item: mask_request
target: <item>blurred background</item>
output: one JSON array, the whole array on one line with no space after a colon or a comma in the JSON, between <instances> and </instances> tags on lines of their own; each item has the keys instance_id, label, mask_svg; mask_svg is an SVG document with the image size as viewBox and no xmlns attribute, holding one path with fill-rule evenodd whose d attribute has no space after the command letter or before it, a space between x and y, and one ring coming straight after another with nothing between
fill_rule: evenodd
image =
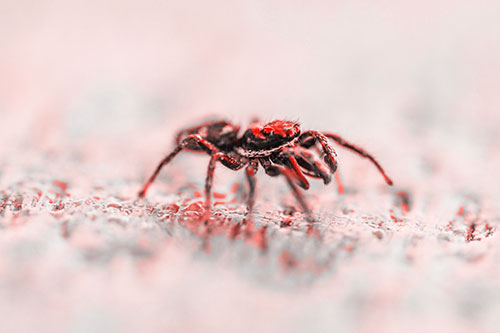
<instances>
[{"instance_id":1,"label":"blurred background","mask_svg":"<svg viewBox=\"0 0 500 333\"><path fill-rule=\"evenodd\" d=\"M206 115L218 114L246 126L250 118L256 116L266 120L277 118L300 120L304 127L337 132L363 145L394 166L390 172L401 178L412 164L400 162L422 155L427 164L443 154L449 157L450 168L463 170L458 176L477 183L477 163L486 167L499 152L500 112L500 3L496 1L382 1L375 3L360 1L151 1L52 1L2 0L0 4L0 127L3 143L0 153L15 154L21 150L51 151L74 150L86 144L108 155L111 150L139 160L156 156L171 146L173 131ZM111 149L106 143L118 143Z\"/></svg>"},{"instance_id":2,"label":"blurred background","mask_svg":"<svg viewBox=\"0 0 500 333\"><path fill-rule=\"evenodd\" d=\"M385 1L374 3L359 1L216 1L208 3L200 1L16 1L2 0L0 4L0 93L1 131L17 143L27 137L36 136L38 145L49 147L56 141L79 140L90 134L140 132L170 121L182 122L179 118L195 118L210 113L226 115L243 124L252 114L266 118L300 119L304 125L369 136L404 125L407 131L422 136L436 129L465 140L480 141L492 133L498 134L499 115L500 31L500 4L496 1L430 1L414 2Z\"/></svg>"}]
</instances>

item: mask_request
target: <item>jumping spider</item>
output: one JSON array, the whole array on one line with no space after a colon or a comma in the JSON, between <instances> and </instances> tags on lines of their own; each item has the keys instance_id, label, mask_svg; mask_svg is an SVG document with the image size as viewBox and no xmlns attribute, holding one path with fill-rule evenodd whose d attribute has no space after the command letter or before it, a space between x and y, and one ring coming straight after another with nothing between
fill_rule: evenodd
<instances>
[{"instance_id":1,"label":"jumping spider","mask_svg":"<svg viewBox=\"0 0 500 333\"><path fill-rule=\"evenodd\" d=\"M264 169L266 174L273 177L283 175L304 212L311 218L311 211L303 195L299 190L297 186L307 190L310 184L305 176L322 179L325 185L329 183L337 168L336 152L328 142L328 138L370 160L380 172L388 185L394 184L376 160L363 149L346 141L338 135L326 132L322 133L314 130L302 132L298 123L289 121L277 120L267 123L255 122L238 138L240 127L224 120L213 120L180 130L176 136L176 148L163 159L138 195L142 199L164 165L168 164L180 151L204 152L210 155L205 186L206 207L210 207L210 196L215 166L218 161L228 168L238 170L246 166L246 175L249 185L247 208L250 213L254 205L255 185L255 175L260 164ZM323 157L323 161L308 148L316 147L317 151Z\"/></svg>"}]
</instances>

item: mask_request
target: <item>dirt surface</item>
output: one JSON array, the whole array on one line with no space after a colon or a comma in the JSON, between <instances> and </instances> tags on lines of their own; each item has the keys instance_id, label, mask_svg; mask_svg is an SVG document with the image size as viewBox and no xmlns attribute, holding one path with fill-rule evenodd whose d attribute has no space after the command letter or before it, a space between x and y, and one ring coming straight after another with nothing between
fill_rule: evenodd
<instances>
[{"instance_id":1,"label":"dirt surface","mask_svg":"<svg viewBox=\"0 0 500 333\"><path fill-rule=\"evenodd\" d=\"M244 221L247 186L243 174L220 168L216 171L213 211L209 220L205 219L202 196L206 156L183 153L163 172L144 200L137 199L136 194L161 155L142 156L140 161L131 158L140 151L133 146L127 155L113 149L114 141L110 139L87 151L83 149L54 152L17 151L2 161L0 208L0 257L3 325L10 331L30 331L40 326L61 331L198 331L202 330L247 331L329 331L332 327L349 331L398 331L411 326L415 331L425 329L487 330L496 322L500 304L497 229L499 218L498 193L488 193L489 186L478 190L443 182L446 173L424 165L413 169L427 179L419 185L400 187L396 176L394 189L385 185L382 178L368 162L353 157L350 168L340 168L346 187L345 195L338 194L334 183L326 187L320 182L314 182L307 194L316 222L309 224L283 181L259 173L256 211L253 225ZM394 168L389 160L381 159L390 171ZM339 148L342 157L351 155Z\"/></svg>"}]
</instances>

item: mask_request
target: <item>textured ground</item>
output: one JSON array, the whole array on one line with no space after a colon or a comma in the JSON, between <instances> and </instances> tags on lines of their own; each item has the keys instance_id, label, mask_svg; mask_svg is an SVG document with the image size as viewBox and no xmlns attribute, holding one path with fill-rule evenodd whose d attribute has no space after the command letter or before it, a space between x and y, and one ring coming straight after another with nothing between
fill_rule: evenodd
<instances>
[{"instance_id":1,"label":"textured ground","mask_svg":"<svg viewBox=\"0 0 500 333\"><path fill-rule=\"evenodd\" d=\"M0 1L0 166L0 330L7 332L195 332L199 331L254 332L411 332L416 331L495 332L500 326L500 251L498 227L500 220L500 127L498 81L500 75L499 4L491 0L478 3L454 1L392 2L377 6L355 1L303 5L297 2L234 1L161 3L152 0L90 4L76 1ZM284 181L258 173L255 224L242 223L247 189L243 173L217 168L214 186L214 209L209 222L200 221L207 156L182 154L164 170L143 201L135 196L162 156L171 149L174 131L208 113L217 112L246 127L251 117L299 119L304 129L333 130L374 153L396 184L388 188L376 170L366 161L338 147L340 172L347 191L339 196L334 185L314 181L306 195L314 210L315 224L306 223Z\"/></svg>"},{"instance_id":2,"label":"textured ground","mask_svg":"<svg viewBox=\"0 0 500 333\"><path fill-rule=\"evenodd\" d=\"M163 173L145 200L135 199L136 192L159 158L154 154L140 162L132 162L133 150L127 155L113 152L113 142L92 150L90 156L83 150L61 151L57 153L18 152L2 160L0 184L0 271L1 311L6 331L31 331L39 327L64 331L174 331L199 330L330 331L334 328L351 331L450 330L462 331L491 329L498 324L497 314L500 309L499 261L500 252L496 232L500 220L498 193L479 192L440 181L445 175L424 164L412 172L425 174L424 186L388 188L368 162L347 158L350 153L344 152L344 164L350 162L351 169L342 168L347 187L344 195L337 194L333 184L327 187L316 181L308 192L318 222L308 226L284 183L259 174L257 211L254 225L242 225L246 187L242 173L217 169L215 186L215 208L209 223L199 219L203 212L201 194L207 157L183 154ZM403 203L401 192L409 194L409 205Z\"/></svg>"}]
</instances>

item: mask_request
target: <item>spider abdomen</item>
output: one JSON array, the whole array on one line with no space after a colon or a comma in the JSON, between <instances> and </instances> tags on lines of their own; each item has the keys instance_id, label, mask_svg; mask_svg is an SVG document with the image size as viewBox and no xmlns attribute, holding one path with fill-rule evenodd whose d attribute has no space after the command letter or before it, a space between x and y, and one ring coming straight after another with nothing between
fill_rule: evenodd
<instances>
[{"instance_id":1,"label":"spider abdomen","mask_svg":"<svg viewBox=\"0 0 500 333\"><path fill-rule=\"evenodd\" d=\"M240 127L232 124L224 120L213 120L215 121L210 121L179 131L176 137L176 145L180 144L184 139L191 135L198 135L220 149L225 151L233 148L237 141L237 138ZM200 148L198 144L194 142L187 143L186 149L198 151Z\"/></svg>"}]
</instances>

